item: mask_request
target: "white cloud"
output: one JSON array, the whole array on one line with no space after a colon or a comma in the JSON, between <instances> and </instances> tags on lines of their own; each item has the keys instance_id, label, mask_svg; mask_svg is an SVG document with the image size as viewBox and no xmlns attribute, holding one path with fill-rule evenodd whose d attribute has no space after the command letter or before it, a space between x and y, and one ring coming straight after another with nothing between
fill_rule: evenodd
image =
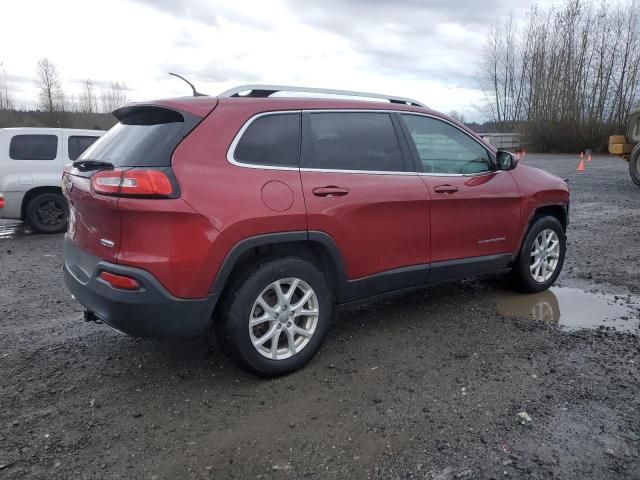
<instances>
[{"instance_id":1,"label":"white cloud","mask_svg":"<svg viewBox=\"0 0 640 480\"><path fill-rule=\"evenodd\" d=\"M474 107L482 101L474 80L475 62L481 50L487 19L508 13L505 0L493 0L479 9L475 0L424 2L413 0L390 2L356 0L317 2L312 9L307 2L272 1L76 0L56 1L19 0L5 3L0 34L0 61L4 62L16 104L33 108L37 94L32 80L37 59L46 56L57 65L67 94L79 95L81 79L90 78L97 82L122 81L128 86L130 100L139 100L185 95L189 93L188 87L166 73L173 71L186 75L201 91L213 94L240 83L276 83L378 92L416 98L437 109L463 111L467 118L480 118ZM504 8L491 14L472 12L494 7ZM528 3L524 2L512 8L524 11Z\"/></svg>"}]
</instances>

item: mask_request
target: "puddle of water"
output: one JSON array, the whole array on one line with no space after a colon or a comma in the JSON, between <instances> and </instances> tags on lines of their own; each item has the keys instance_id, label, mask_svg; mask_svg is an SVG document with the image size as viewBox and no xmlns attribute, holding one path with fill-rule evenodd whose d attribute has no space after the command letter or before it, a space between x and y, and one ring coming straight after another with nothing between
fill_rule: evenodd
<instances>
[{"instance_id":1,"label":"puddle of water","mask_svg":"<svg viewBox=\"0 0 640 480\"><path fill-rule=\"evenodd\" d=\"M20 222L0 221L0 240L10 238L14 238L32 233L33 231L26 223Z\"/></svg>"},{"instance_id":2,"label":"puddle of water","mask_svg":"<svg viewBox=\"0 0 640 480\"><path fill-rule=\"evenodd\" d=\"M591 293L577 288L559 287L551 287L549 290L535 294L520 294L513 292L501 292L493 297L499 313L512 317L525 318L557 325L561 330L574 331L581 329L596 329L600 327L614 327L616 330L640 334L640 299L626 296L617 296L609 294Z\"/></svg>"}]
</instances>

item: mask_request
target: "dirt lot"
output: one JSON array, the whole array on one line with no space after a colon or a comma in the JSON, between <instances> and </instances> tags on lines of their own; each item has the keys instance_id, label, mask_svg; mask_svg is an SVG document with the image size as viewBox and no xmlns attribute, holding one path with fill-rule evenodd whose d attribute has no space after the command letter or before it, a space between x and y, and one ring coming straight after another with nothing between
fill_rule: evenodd
<instances>
[{"instance_id":1,"label":"dirt lot","mask_svg":"<svg viewBox=\"0 0 640 480\"><path fill-rule=\"evenodd\" d=\"M557 289L543 298L513 295L505 279L488 278L452 283L339 315L320 354L301 372L275 380L259 380L228 363L211 338L178 341L130 338L81 319L81 310L62 285L61 236L41 236L4 222L0 229L0 478L95 478L174 479L185 478L391 478L461 479L546 478L577 479L640 478L640 341L637 335L640 288L640 189L631 184L624 161L597 156L582 175L575 172L577 156L528 156L524 161L571 179L572 199L568 258ZM604 325L599 329L575 330L579 324Z\"/></svg>"}]
</instances>

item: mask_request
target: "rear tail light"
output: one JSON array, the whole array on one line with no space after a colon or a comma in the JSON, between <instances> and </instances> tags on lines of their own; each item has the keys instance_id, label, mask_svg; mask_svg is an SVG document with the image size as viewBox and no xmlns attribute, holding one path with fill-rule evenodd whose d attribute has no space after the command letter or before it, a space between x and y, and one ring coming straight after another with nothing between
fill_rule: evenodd
<instances>
[{"instance_id":1,"label":"rear tail light","mask_svg":"<svg viewBox=\"0 0 640 480\"><path fill-rule=\"evenodd\" d=\"M4 203L5 203L3 195L0 194L0 209L4 208Z\"/></svg>"},{"instance_id":2,"label":"rear tail light","mask_svg":"<svg viewBox=\"0 0 640 480\"><path fill-rule=\"evenodd\" d=\"M102 271L99 276L103 280L113 287L113 288L127 290L136 290L140 288L138 281L130 277L119 275L104 271Z\"/></svg>"},{"instance_id":3,"label":"rear tail light","mask_svg":"<svg viewBox=\"0 0 640 480\"><path fill-rule=\"evenodd\" d=\"M92 177L91 183L93 190L97 193L107 195L117 195L119 191L122 178L122 171L109 171L107 172L99 172Z\"/></svg>"},{"instance_id":4,"label":"rear tail light","mask_svg":"<svg viewBox=\"0 0 640 480\"><path fill-rule=\"evenodd\" d=\"M101 171L95 174L92 178L92 188L95 193L114 196L140 197L161 198L176 198L178 195L177 183L170 169L130 169L126 170L115 170Z\"/></svg>"}]
</instances>

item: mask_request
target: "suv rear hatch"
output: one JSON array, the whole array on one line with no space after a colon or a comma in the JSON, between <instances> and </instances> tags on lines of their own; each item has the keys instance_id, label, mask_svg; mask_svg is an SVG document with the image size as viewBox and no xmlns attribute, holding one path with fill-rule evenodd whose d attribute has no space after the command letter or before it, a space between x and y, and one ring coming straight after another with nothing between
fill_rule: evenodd
<instances>
[{"instance_id":1,"label":"suv rear hatch","mask_svg":"<svg viewBox=\"0 0 640 480\"><path fill-rule=\"evenodd\" d=\"M144 200L175 199L180 196L179 186L171 169L171 157L176 147L202 120L217 104L216 99L207 99L206 103L176 102L161 104L134 104L120 108L113 112L119 122L87 150L70 166L66 168L63 177L63 189L68 200L70 212L67 239L78 247L81 251L112 263L117 263L123 232L121 212L119 208L119 200L135 198ZM81 259L77 257L76 269L84 270ZM187 108L183 110L176 109L176 105ZM87 270L93 265L86 265Z\"/></svg>"}]
</instances>

